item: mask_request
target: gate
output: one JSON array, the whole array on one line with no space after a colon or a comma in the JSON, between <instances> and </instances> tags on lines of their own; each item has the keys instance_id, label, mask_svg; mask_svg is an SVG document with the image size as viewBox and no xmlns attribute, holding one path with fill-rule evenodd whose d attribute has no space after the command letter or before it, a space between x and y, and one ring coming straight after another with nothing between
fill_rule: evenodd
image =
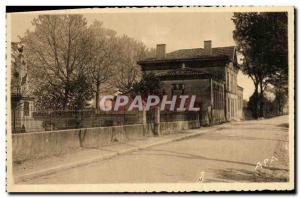
<instances>
[{"instance_id":1,"label":"gate","mask_svg":"<svg viewBox=\"0 0 300 198\"><path fill-rule=\"evenodd\" d=\"M155 134L155 109L152 108L150 109L146 112L146 120L148 129L150 130L152 134Z\"/></svg>"}]
</instances>

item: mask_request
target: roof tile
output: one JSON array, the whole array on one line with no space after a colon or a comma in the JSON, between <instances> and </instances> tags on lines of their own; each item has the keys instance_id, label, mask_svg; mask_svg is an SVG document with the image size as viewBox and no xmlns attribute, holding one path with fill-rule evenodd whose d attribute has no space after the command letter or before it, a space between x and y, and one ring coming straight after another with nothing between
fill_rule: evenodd
<instances>
[{"instance_id":1,"label":"roof tile","mask_svg":"<svg viewBox=\"0 0 300 198\"><path fill-rule=\"evenodd\" d=\"M166 54L166 59L173 59L190 58L194 58L208 55L204 54L204 49L202 48L195 48L193 49L182 49L171 52ZM228 56L229 59L232 59L234 52L234 46L231 46L227 47L222 47L212 48L212 55L210 56L217 56L224 55Z\"/></svg>"}]
</instances>

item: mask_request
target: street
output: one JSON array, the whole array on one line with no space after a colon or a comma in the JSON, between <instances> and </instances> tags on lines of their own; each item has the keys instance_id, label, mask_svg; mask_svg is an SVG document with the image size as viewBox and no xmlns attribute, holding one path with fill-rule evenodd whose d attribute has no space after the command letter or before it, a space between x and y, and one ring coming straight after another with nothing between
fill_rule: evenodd
<instances>
[{"instance_id":1,"label":"street","mask_svg":"<svg viewBox=\"0 0 300 198\"><path fill-rule=\"evenodd\" d=\"M284 182L288 180L288 116L281 116L274 118L261 120L227 123L217 130L184 140L156 146L130 153L125 154L109 159L45 176L25 181L26 184L79 184L83 183L88 184L115 183L144 183L209 182Z\"/></svg>"}]
</instances>

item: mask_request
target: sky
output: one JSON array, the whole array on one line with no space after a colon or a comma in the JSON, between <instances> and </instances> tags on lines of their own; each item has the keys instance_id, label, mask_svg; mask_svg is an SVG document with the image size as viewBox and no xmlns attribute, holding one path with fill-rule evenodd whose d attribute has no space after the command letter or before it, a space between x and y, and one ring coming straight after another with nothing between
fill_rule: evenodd
<instances>
[{"instance_id":1,"label":"sky","mask_svg":"<svg viewBox=\"0 0 300 198\"><path fill-rule=\"evenodd\" d=\"M89 25L95 20L102 21L104 27L115 30L120 35L126 34L126 35L143 42L148 48L155 48L157 44L162 43L166 44L167 52L169 52L180 49L195 48L203 47L203 40L212 40L212 47L222 47L236 45L231 35L234 29L234 25L231 19L233 13L213 12L206 13L202 12L183 12L177 13L173 12L140 12L136 13L130 12L117 13L119 12L102 13L98 12L96 13L83 14ZM36 15L35 13L30 14L19 13L11 15L11 28L11 41L19 41L18 36L23 36L27 29L34 30L31 22ZM238 84L244 88L243 98L247 100L252 95L254 88L253 83L250 78L240 72L238 73Z\"/></svg>"}]
</instances>

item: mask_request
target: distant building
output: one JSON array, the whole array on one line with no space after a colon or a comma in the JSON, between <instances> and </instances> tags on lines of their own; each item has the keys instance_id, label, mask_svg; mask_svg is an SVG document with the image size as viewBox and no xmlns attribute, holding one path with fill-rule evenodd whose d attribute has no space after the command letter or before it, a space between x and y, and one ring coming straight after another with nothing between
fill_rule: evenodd
<instances>
[{"instance_id":1,"label":"distant building","mask_svg":"<svg viewBox=\"0 0 300 198\"><path fill-rule=\"evenodd\" d=\"M166 44L158 44L157 46L155 58L150 58L137 62L145 73L154 73L163 83L163 89L165 93L169 95L180 94L197 96L197 101L200 105L201 120L202 124L210 124L233 120L240 120L243 116L242 108L243 100L243 88L237 85L237 76L239 69L237 62L237 54L234 46L212 48L212 41L204 41L204 48L184 49L166 53Z\"/></svg>"}]
</instances>

